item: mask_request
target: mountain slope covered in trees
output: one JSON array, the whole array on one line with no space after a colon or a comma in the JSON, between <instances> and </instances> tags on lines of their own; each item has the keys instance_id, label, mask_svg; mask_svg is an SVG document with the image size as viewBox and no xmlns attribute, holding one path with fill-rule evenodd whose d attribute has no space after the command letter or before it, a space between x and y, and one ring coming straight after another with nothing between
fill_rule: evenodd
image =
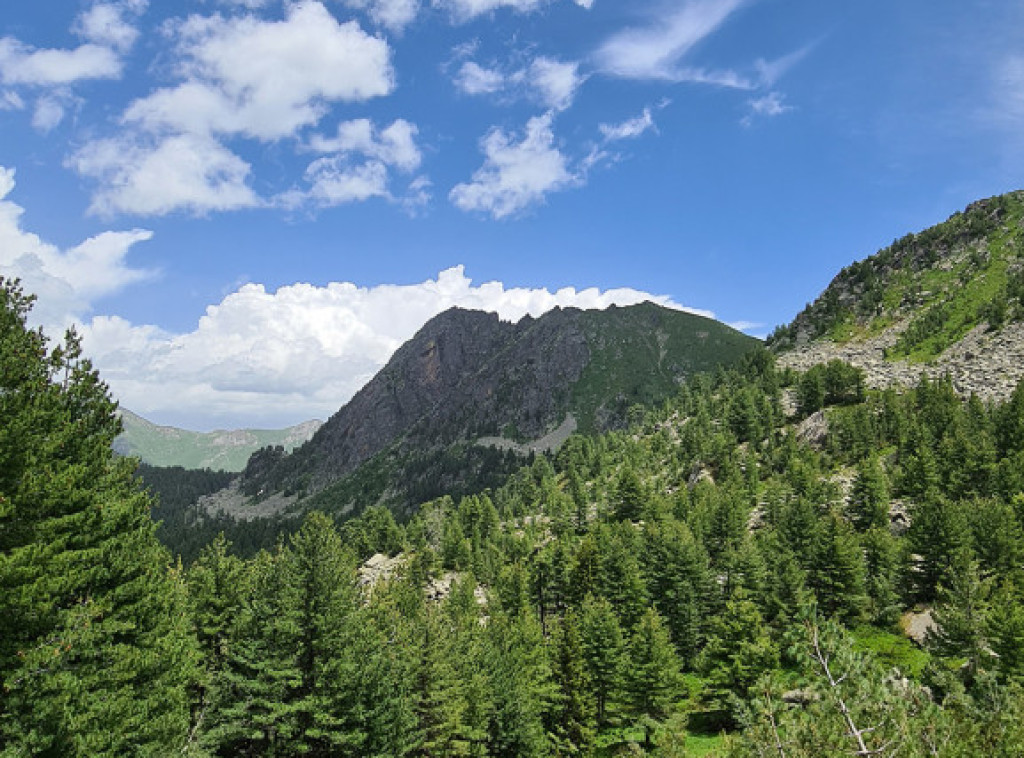
<instances>
[{"instance_id":1,"label":"mountain slope covered in trees","mask_svg":"<svg viewBox=\"0 0 1024 758\"><path fill-rule=\"evenodd\" d=\"M509 461L517 470L486 492L440 494L400 521L390 509L364 501L360 512L311 513L273 548L239 555L228 538L215 539L185 568L170 571L144 516L146 499L126 483L127 465L110 461L114 409L87 366L62 385L64 352L47 359L23 328L26 303L13 296L5 303L1 454L21 468L1 467L0 506L1 664L0 753L373 756L679 756L698 749L721 756L935 756L1016 755L1024 734L1024 384L999 404L960 396L951 381L923 379L910 388L871 389L860 368L834 361L803 372L778 368L772 353L745 349L729 367L688 375L645 408L636 404L609 432L571 435L557 451ZM490 376L472 346L446 342L441 332L402 355L435 390ZM489 432L511 438L548 427L527 414L514 417L517 429L488 427L430 404L403 427L401 441L429 433L456 444ZM654 340L629 339L606 324L597 330L623 357L664 354L655 321ZM596 372L613 386L629 386L631 363ZM545 373L513 344L500 343L522 372ZM362 473L367 483L390 472L379 452ZM599 426L603 407L582 404L565 408ZM391 384L377 398L417 397L418 388ZM571 354L570 343L537 341L552 353ZM215 474L205 474L190 485L196 491L217 485ZM446 368L430 356L453 351L458 358ZM592 384L577 379L565 402Z\"/></svg>"}]
</instances>

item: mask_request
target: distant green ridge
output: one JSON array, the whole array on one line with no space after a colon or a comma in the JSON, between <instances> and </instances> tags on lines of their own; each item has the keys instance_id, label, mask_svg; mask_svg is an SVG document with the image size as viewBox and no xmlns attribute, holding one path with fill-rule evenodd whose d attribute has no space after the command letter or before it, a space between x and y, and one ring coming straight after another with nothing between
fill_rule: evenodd
<instances>
[{"instance_id":1,"label":"distant green ridge","mask_svg":"<svg viewBox=\"0 0 1024 758\"><path fill-rule=\"evenodd\" d=\"M187 469L206 469L241 472L253 451L268 446L280 446L289 451L306 442L321 425L320 421L309 421L282 430L259 430L249 429L201 433L152 423L128 410L120 409L124 430L114 443L114 450L121 455L136 457L153 466L180 466Z\"/></svg>"}]
</instances>

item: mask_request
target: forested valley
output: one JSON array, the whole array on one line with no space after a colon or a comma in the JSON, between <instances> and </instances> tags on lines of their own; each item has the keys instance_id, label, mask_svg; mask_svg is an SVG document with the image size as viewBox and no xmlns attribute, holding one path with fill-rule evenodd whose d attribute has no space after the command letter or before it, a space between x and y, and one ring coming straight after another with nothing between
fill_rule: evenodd
<instances>
[{"instance_id":1,"label":"forested valley","mask_svg":"<svg viewBox=\"0 0 1024 758\"><path fill-rule=\"evenodd\" d=\"M778 370L767 351L752 353L738 368L694 377L658 409L634 413L631 428L598 436L573 436L553 456L538 456L496 490L426 503L404 524L379 506L341 523L315 511L271 549L242 558L224 536L213 540L185 565L157 542L150 498L134 478L135 462L113 456L109 446L119 430L113 402L72 337L54 348L25 324L32 301L5 281L0 298L0 756L615 756L1016 756L1024 736L1024 385L1003 405L960 399L949 382L925 380L907 392L866 390L859 370L837 361L800 374Z\"/></svg>"}]
</instances>

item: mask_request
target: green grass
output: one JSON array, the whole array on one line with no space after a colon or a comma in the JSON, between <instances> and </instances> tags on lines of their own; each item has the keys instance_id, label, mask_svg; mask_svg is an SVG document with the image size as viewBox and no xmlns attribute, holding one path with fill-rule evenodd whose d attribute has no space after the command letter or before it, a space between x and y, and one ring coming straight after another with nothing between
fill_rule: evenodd
<instances>
[{"instance_id":1,"label":"green grass","mask_svg":"<svg viewBox=\"0 0 1024 758\"><path fill-rule=\"evenodd\" d=\"M723 734L714 735L692 734L688 734L686 738L685 747L687 756L715 758L725 755L726 736Z\"/></svg>"},{"instance_id":2,"label":"green grass","mask_svg":"<svg viewBox=\"0 0 1024 758\"><path fill-rule=\"evenodd\" d=\"M853 632L855 650L869 653L884 667L898 669L905 675L913 679L919 679L930 659L929 654L903 635L876 627L864 625L856 628Z\"/></svg>"}]
</instances>

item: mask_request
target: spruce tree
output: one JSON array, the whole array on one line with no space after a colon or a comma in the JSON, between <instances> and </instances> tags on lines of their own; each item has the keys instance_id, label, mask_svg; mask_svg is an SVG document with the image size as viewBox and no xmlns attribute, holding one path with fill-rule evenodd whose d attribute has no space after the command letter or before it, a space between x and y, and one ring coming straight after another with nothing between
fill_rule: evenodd
<instances>
[{"instance_id":1,"label":"spruce tree","mask_svg":"<svg viewBox=\"0 0 1024 758\"><path fill-rule=\"evenodd\" d=\"M550 646L552 678L557 690L551 710L549 731L554 736L559 755L588 755L596 726L596 706L586 669L579 615L571 609L555 629Z\"/></svg>"},{"instance_id":2,"label":"spruce tree","mask_svg":"<svg viewBox=\"0 0 1024 758\"><path fill-rule=\"evenodd\" d=\"M600 728L607 725L619 700L623 684L625 650L622 630L615 612L606 598L586 597L580 611L580 628L587 675L595 698L597 723Z\"/></svg>"},{"instance_id":3,"label":"spruce tree","mask_svg":"<svg viewBox=\"0 0 1024 758\"><path fill-rule=\"evenodd\" d=\"M157 541L149 510L152 501L133 481L134 460L114 458L110 445L122 428L106 388L81 352L77 337L70 331L62 344L50 349L43 334L26 326L33 298L24 295L17 283L0 279L0 680L0 753L14 755L91 756L160 755L183 750L189 735L189 691L198 676L198 652L180 571L171 570L169 556Z\"/></svg>"},{"instance_id":4,"label":"spruce tree","mask_svg":"<svg viewBox=\"0 0 1024 758\"><path fill-rule=\"evenodd\" d=\"M850 506L852 521L859 531L865 531L873 527L887 527L889 520L889 492L887 478L877 458L872 456L858 466L850 498Z\"/></svg>"},{"instance_id":5,"label":"spruce tree","mask_svg":"<svg viewBox=\"0 0 1024 758\"><path fill-rule=\"evenodd\" d=\"M653 609L648 609L637 626L629 646L630 662L626 679L626 702L629 713L644 727L644 747L649 751L653 745L652 738L653 732L667 717L680 686L677 657L671 643L667 626L659 614Z\"/></svg>"}]
</instances>

